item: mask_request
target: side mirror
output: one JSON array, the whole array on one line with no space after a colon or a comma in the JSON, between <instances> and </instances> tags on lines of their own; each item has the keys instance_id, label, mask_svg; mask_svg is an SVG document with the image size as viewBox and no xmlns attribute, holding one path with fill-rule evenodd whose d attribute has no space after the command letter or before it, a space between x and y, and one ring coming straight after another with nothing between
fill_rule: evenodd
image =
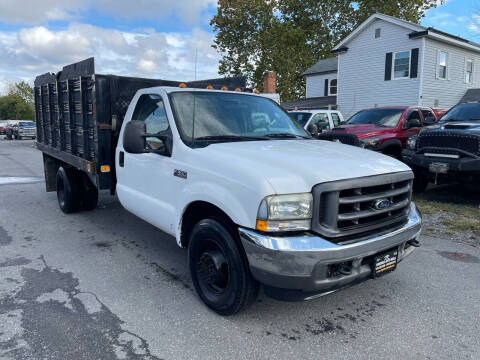
<instances>
[{"instance_id":1,"label":"side mirror","mask_svg":"<svg viewBox=\"0 0 480 360\"><path fill-rule=\"evenodd\" d=\"M145 134L146 130L146 126L145 122L136 120L132 120L126 124L124 132L124 136L123 143L125 151L129 153L135 154L139 154L148 152L146 145L146 139Z\"/></svg>"},{"instance_id":2,"label":"side mirror","mask_svg":"<svg viewBox=\"0 0 480 360\"><path fill-rule=\"evenodd\" d=\"M156 153L168 156L172 154L173 141L171 133L167 130L156 134L152 134L146 133L146 125L144 121L132 120L125 125L123 145L126 152L134 154L149 153ZM149 137L157 138L163 141L163 145L157 149L148 149L146 139Z\"/></svg>"},{"instance_id":3,"label":"side mirror","mask_svg":"<svg viewBox=\"0 0 480 360\"><path fill-rule=\"evenodd\" d=\"M424 124L427 125L431 125L435 124L435 118L433 117L426 117L424 120Z\"/></svg>"},{"instance_id":4,"label":"side mirror","mask_svg":"<svg viewBox=\"0 0 480 360\"><path fill-rule=\"evenodd\" d=\"M412 119L408 121L407 126L408 128L412 128L421 127L421 123L419 119Z\"/></svg>"},{"instance_id":5,"label":"side mirror","mask_svg":"<svg viewBox=\"0 0 480 360\"><path fill-rule=\"evenodd\" d=\"M310 124L307 126L307 130L312 136L317 137L319 134L319 130L316 124Z\"/></svg>"}]
</instances>

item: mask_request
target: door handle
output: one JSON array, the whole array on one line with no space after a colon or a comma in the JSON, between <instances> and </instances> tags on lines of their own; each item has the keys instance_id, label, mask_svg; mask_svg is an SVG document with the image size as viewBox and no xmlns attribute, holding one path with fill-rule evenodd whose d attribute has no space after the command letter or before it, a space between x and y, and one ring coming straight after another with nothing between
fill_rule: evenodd
<instances>
[{"instance_id":1,"label":"door handle","mask_svg":"<svg viewBox=\"0 0 480 360\"><path fill-rule=\"evenodd\" d=\"M121 151L119 153L119 165L120 167L124 167L124 153L125 152Z\"/></svg>"}]
</instances>

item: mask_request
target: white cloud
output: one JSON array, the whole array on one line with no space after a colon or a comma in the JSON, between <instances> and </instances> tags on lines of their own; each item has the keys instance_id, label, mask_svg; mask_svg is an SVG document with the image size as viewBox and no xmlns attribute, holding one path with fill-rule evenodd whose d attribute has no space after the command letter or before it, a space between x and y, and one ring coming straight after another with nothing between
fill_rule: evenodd
<instances>
[{"instance_id":1,"label":"white cloud","mask_svg":"<svg viewBox=\"0 0 480 360\"><path fill-rule=\"evenodd\" d=\"M123 18L144 18L158 22L173 15L177 15L182 22L189 25L193 25L202 20L202 15L209 6L215 6L217 0L110 0L0 0L0 20L7 23L34 24L40 24L52 20L68 20L79 19L82 13L89 9L94 9L103 14Z\"/></svg>"},{"instance_id":2,"label":"white cloud","mask_svg":"<svg viewBox=\"0 0 480 360\"><path fill-rule=\"evenodd\" d=\"M122 32L115 29L106 29L86 24L72 23L67 29L55 31L43 26L24 28L16 32L0 32L0 53L2 57L0 64L0 92L5 83L18 79L28 79L31 83L38 74L60 71L62 66L93 56L95 57L96 72L179 80L186 81L194 79L195 57L195 49L197 49L197 78L209 78L218 76L217 72L219 56L211 46L214 35L197 28L187 33L163 33L152 30L133 32Z\"/></svg>"}]
</instances>

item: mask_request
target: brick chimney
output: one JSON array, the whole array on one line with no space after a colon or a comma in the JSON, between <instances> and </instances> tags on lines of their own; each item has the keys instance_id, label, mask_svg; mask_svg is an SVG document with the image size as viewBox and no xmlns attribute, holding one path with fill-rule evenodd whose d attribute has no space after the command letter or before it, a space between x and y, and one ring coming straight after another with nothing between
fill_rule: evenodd
<instances>
[{"instance_id":1,"label":"brick chimney","mask_svg":"<svg viewBox=\"0 0 480 360\"><path fill-rule=\"evenodd\" d=\"M269 71L264 74L264 87L263 92L266 93L276 93L276 79L277 77L275 72Z\"/></svg>"}]
</instances>

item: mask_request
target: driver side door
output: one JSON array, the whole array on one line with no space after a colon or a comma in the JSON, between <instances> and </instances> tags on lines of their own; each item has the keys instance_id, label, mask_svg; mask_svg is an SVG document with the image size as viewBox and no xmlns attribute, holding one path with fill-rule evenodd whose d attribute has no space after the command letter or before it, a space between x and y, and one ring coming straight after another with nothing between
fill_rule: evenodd
<instances>
[{"instance_id":1,"label":"driver side door","mask_svg":"<svg viewBox=\"0 0 480 360\"><path fill-rule=\"evenodd\" d=\"M153 136L146 138L145 145L147 150L155 152L137 154L129 153L122 147L117 150L116 166L117 172L117 191L119 199L125 208L139 217L167 232L172 233L174 218L174 208L173 204L175 192L173 179L174 167L172 157L167 155L162 152L164 145L162 140ZM156 94L143 94L139 98L135 107L131 120L145 121L146 133L154 134L166 131L171 131L165 108L164 102L161 96Z\"/></svg>"},{"instance_id":2,"label":"driver side door","mask_svg":"<svg viewBox=\"0 0 480 360\"><path fill-rule=\"evenodd\" d=\"M414 135L418 134L422 126L422 121L420 113L418 109L411 109L407 114L403 123L402 129L399 138L404 148L406 146L406 142L408 138Z\"/></svg>"}]
</instances>

